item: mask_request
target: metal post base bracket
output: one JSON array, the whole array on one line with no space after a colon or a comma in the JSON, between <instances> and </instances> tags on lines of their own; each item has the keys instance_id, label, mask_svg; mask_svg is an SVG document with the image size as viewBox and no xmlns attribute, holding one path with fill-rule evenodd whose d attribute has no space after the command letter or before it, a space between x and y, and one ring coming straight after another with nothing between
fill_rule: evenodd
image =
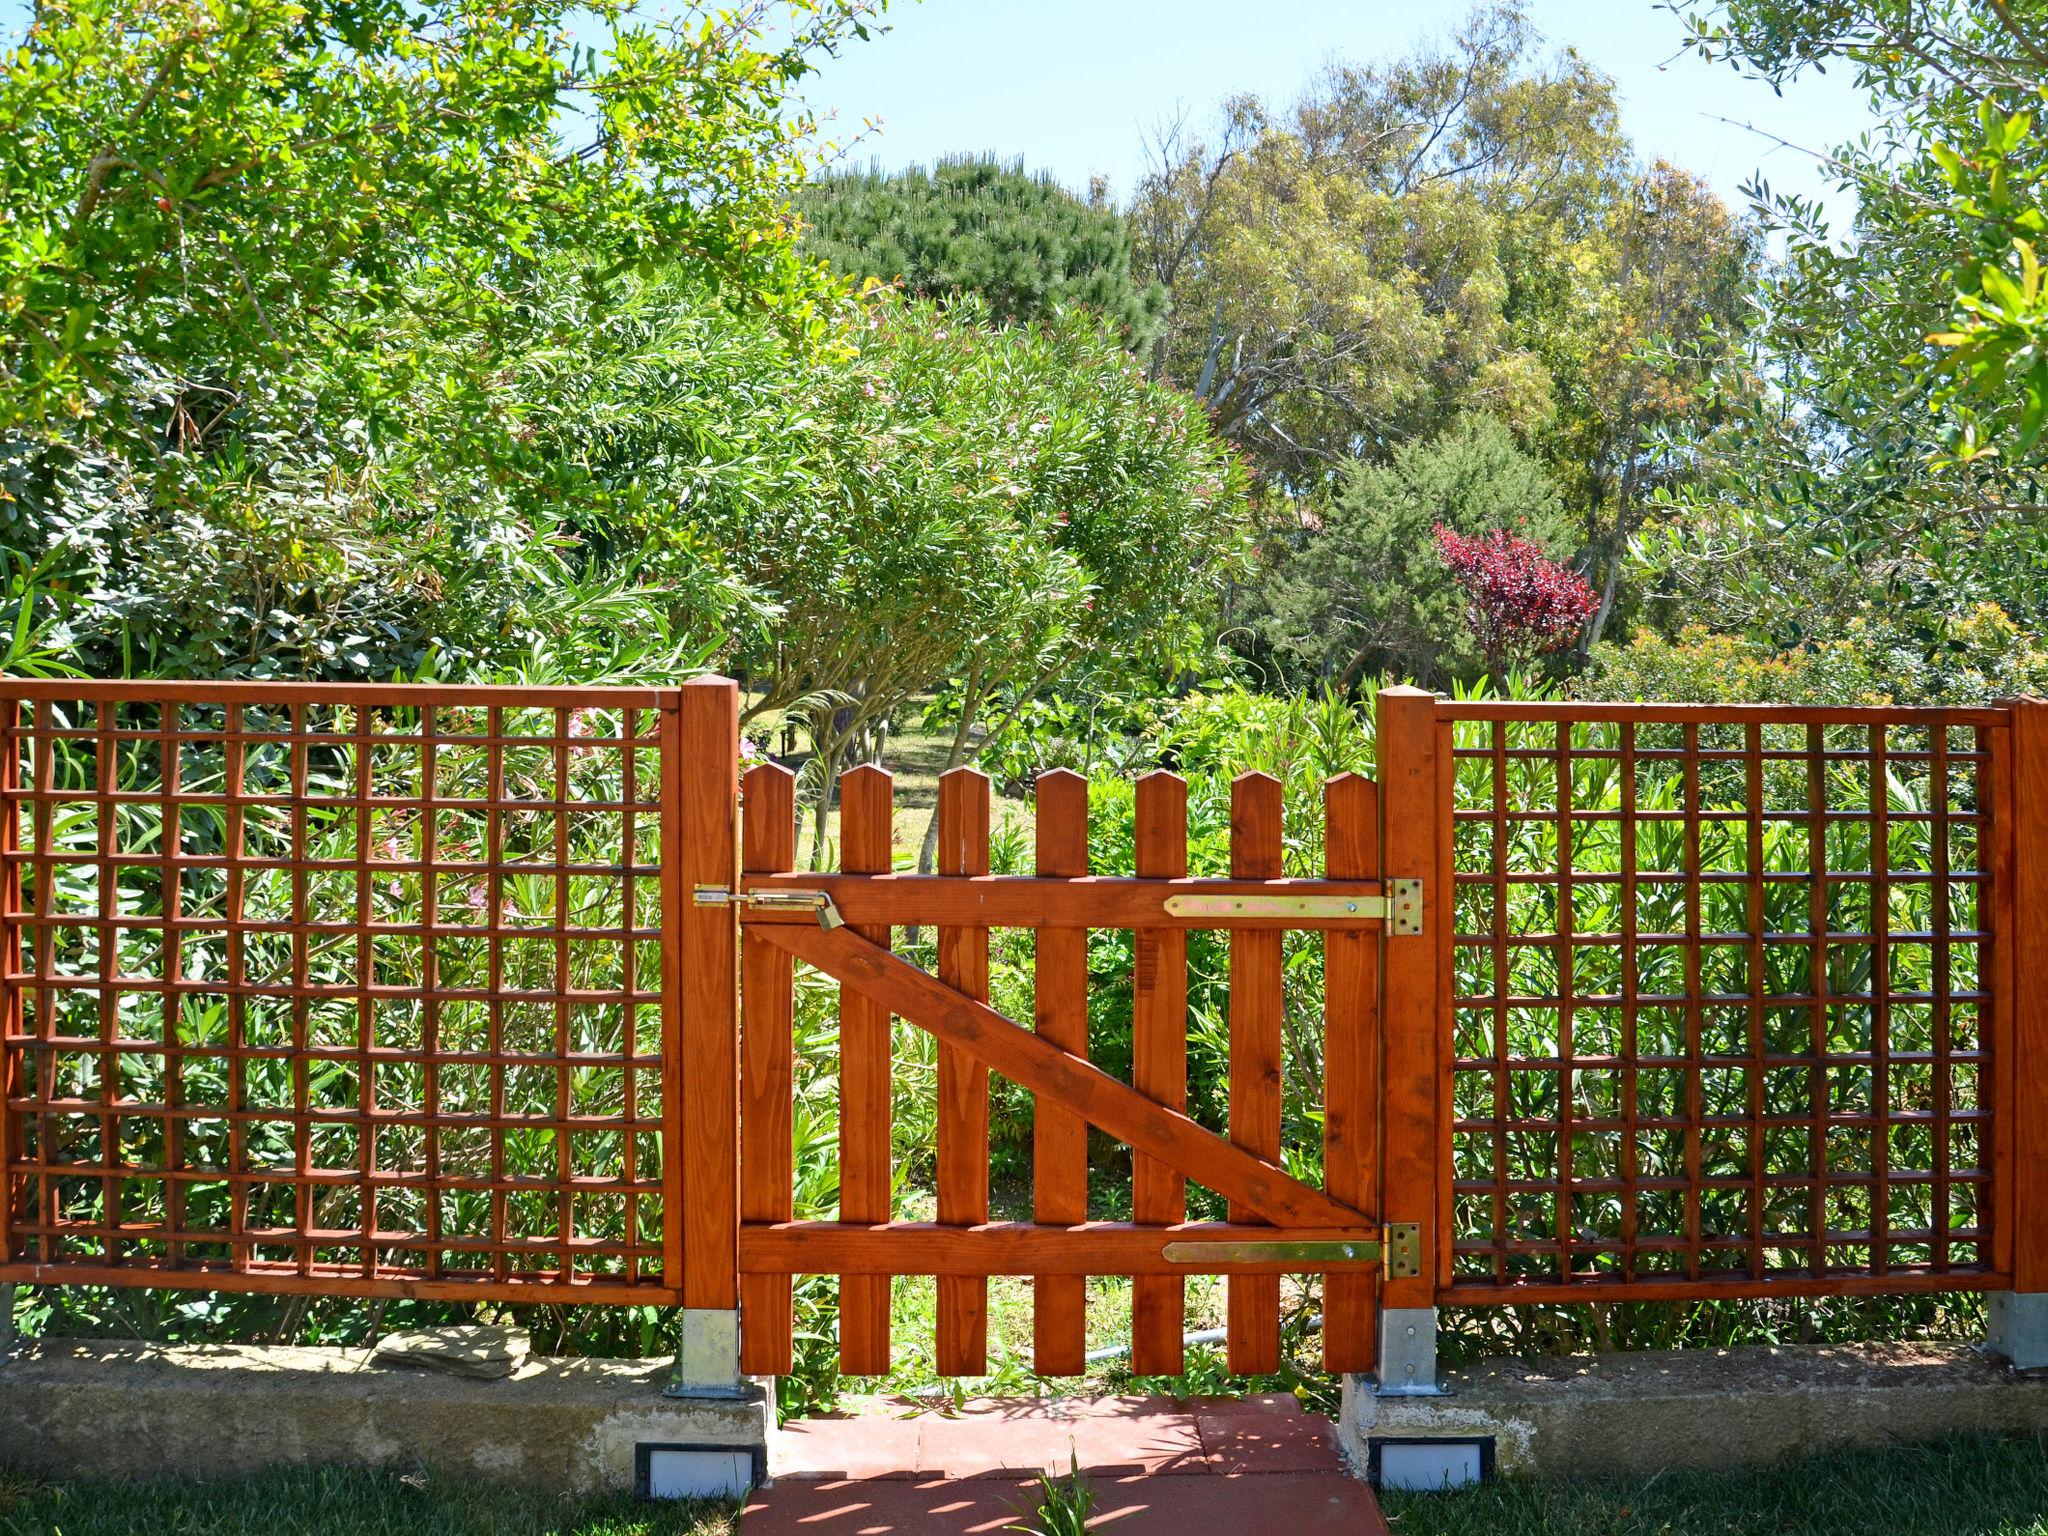
<instances>
[{"instance_id":1,"label":"metal post base bracket","mask_svg":"<svg viewBox=\"0 0 2048 1536\"><path fill-rule=\"evenodd\" d=\"M1991 1292L1987 1298L1986 1351L2003 1359L2015 1370L2028 1372L2048 1370L2048 1293Z\"/></svg>"},{"instance_id":2,"label":"metal post base bracket","mask_svg":"<svg viewBox=\"0 0 2048 1536\"><path fill-rule=\"evenodd\" d=\"M1382 1396L1445 1395L1437 1383L1436 1336L1437 1310L1432 1308L1384 1308L1381 1315L1375 1392Z\"/></svg>"},{"instance_id":3,"label":"metal post base bracket","mask_svg":"<svg viewBox=\"0 0 2048 1536\"><path fill-rule=\"evenodd\" d=\"M681 1314L676 1361L663 1396L732 1398L743 1396L747 1385L739 1369L740 1315L736 1310L706 1309L684 1309Z\"/></svg>"}]
</instances>

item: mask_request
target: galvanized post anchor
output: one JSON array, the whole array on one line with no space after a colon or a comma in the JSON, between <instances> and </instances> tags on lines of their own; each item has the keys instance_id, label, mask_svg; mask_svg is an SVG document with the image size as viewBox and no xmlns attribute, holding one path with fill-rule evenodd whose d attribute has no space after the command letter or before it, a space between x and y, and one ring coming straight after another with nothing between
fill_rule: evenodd
<instances>
[{"instance_id":1,"label":"galvanized post anchor","mask_svg":"<svg viewBox=\"0 0 2048 1536\"><path fill-rule=\"evenodd\" d=\"M676 1357L664 1395L670 1397L705 1398L736 1398L745 1395L748 1385L739 1368L740 1315L737 1310L688 1308L681 1310Z\"/></svg>"},{"instance_id":2,"label":"galvanized post anchor","mask_svg":"<svg viewBox=\"0 0 2048 1536\"><path fill-rule=\"evenodd\" d=\"M1445 1395L1437 1380L1436 1336L1437 1314L1436 1308L1384 1308L1381 1313L1375 1392L1381 1396L1420 1396Z\"/></svg>"},{"instance_id":3,"label":"galvanized post anchor","mask_svg":"<svg viewBox=\"0 0 2048 1536\"><path fill-rule=\"evenodd\" d=\"M1987 1323L1984 1347L1987 1352L2002 1359L2015 1371L2032 1372L2048 1370L2048 1293L1991 1292L1987 1298Z\"/></svg>"}]
</instances>

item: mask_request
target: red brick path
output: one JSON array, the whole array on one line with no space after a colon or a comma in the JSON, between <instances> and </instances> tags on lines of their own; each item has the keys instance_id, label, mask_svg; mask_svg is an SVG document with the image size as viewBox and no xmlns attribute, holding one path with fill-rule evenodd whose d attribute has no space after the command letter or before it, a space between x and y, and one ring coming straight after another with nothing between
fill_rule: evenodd
<instances>
[{"instance_id":1,"label":"red brick path","mask_svg":"<svg viewBox=\"0 0 2048 1536\"><path fill-rule=\"evenodd\" d=\"M1213 1531L1228 1536L1387 1536L1369 1489L1344 1471L1328 1421L1283 1396L1247 1400L1089 1399L977 1402L956 1413L919 1412L904 1403L869 1402L856 1413L789 1424L780 1434L772 1485L752 1496L741 1536L993 1536L1036 1512L1038 1470L1066 1471L1075 1458L1097 1497L1090 1526L1125 1536L1194 1536Z\"/></svg>"}]
</instances>

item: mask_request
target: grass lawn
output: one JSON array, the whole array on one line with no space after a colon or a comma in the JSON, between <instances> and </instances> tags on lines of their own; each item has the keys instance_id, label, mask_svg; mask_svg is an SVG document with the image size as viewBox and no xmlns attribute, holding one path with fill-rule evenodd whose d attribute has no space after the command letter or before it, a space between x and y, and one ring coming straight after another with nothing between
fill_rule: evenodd
<instances>
[{"instance_id":1,"label":"grass lawn","mask_svg":"<svg viewBox=\"0 0 2048 1536\"><path fill-rule=\"evenodd\" d=\"M641 1502L626 1497L573 1502L483 1485L442 1482L429 1476L330 1468L284 1470L226 1481L51 1485L0 1473L0 1536L305 1536L316 1532L323 1536L735 1536L739 1524L731 1506Z\"/></svg>"},{"instance_id":2,"label":"grass lawn","mask_svg":"<svg viewBox=\"0 0 2048 1536\"><path fill-rule=\"evenodd\" d=\"M1502 1480L1484 1488L1453 1494L1384 1494L1381 1500L1396 1536L1609 1536L1878 1536L2048 1536L2048 1456L2040 1442L1958 1438L1935 1445L1834 1453L1738 1471L1676 1471L1647 1478Z\"/></svg>"}]
</instances>

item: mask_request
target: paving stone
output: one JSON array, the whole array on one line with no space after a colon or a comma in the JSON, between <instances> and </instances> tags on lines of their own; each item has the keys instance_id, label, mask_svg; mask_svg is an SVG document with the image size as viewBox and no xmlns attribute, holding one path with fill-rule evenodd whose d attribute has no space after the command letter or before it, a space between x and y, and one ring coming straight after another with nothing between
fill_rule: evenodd
<instances>
[{"instance_id":1,"label":"paving stone","mask_svg":"<svg viewBox=\"0 0 2048 1536\"><path fill-rule=\"evenodd\" d=\"M1343 1462L1336 1443L1335 1426L1322 1416L1306 1412L1290 1404L1291 1411L1234 1412L1226 1411L1201 1412L1196 1417L1206 1459L1214 1471L1224 1474L1257 1474L1322 1472L1343 1473Z\"/></svg>"},{"instance_id":2,"label":"paving stone","mask_svg":"<svg viewBox=\"0 0 2048 1536\"><path fill-rule=\"evenodd\" d=\"M1191 1536L1195 1533L1226 1532L1231 1536L1387 1536L1388 1529L1367 1486L1339 1473L1279 1473L1239 1475L1151 1476L1090 1480L1097 1496L1090 1527L1124 1536ZM743 1520L744 1536L993 1536L1036 1511L1036 1482L991 1478L927 1481L785 1482L754 1493Z\"/></svg>"},{"instance_id":3,"label":"paving stone","mask_svg":"<svg viewBox=\"0 0 2048 1536\"><path fill-rule=\"evenodd\" d=\"M871 1413L839 1415L794 1421L781 1428L771 1452L775 1477L835 1481L851 1479L908 1479L916 1476L921 1432L918 1418Z\"/></svg>"}]
</instances>

